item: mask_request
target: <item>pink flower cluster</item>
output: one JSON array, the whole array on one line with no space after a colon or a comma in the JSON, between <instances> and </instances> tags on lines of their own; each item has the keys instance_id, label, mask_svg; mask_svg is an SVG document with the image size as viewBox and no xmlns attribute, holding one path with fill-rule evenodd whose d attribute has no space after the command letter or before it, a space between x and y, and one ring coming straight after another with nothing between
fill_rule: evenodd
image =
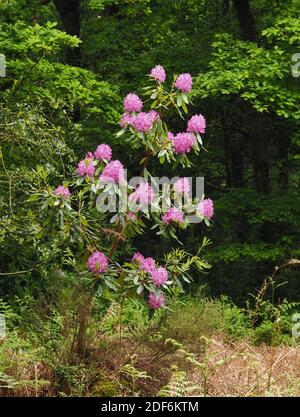
<instances>
[{"instance_id":1,"label":"pink flower cluster","mask_svg":"<svg viewBox=\"0 0 300 417\"><path fill-rule=\"evenodd\" d=\"M173 141L175 137L175 135L173 133L169 131L167 137L169 141Z\"/></svg>"},{"instance_id":2,"label":"pink flower cluster","mask_svg":"<svg viewBox=\"0 0 300 417\"><path fill-rule=\"evenodd\" d=\"M168 274L167 270L163 267L160 267L156 268L155 261L154 259L150 257L144 258L144 256L140 253L138 252L133 255L132 260L133 263L138 263L139 265L140 270L151 274L152 279L155 286L159 287L165 283L168 279Z\"/></svg>"},{"instance_id":3,"label":"pink flower cluster","mask_svg":"<svg viewBox=\"0 0 300 417\"><path fill-rule=\"evenodd\" d=\"M182 211L175 207L172 207L163 215L162 220L166 225L169 225L171 223L183 224L184 223L184 219Z\"/></svg>"},{"instance_id":4,"label":"pink flower cluster","mask_svg":"<svg viewBox=\"0 0 300 417\"><path fill-rule=\"evenodd\" d=\"M134 202L138 204L142 203L145 204L150 204L153 202L154 198L154 191L152 187L146 182L143 182L137 186L135 191L129 196L129 200L130 202Z\"/></svg>"},{"instance_id":5,"label":"pink flower cluster","mask_svg":"<svg viewBox=\"0 0 300 417\"><path fill-rule=\"evenodd\" d=\"M199 114L201 115L196 115L192 116L188 123L188 126L187 131L190 132L201 133L205 133L206 123L206 121L203 115Z\"/></svg>"},{"instance_id":6,"label":"pink flower cluster","mask_svg":"<svg viewBox=\"0 0 300 417\"><path fill-rule=\"evenodd\" d=\"M151 274L153 281L154 285L159 288L160 287L167 282L168 278L168 274L167 270L163 267L159 267L155 269L154 268L151 272Z\"/></svg>"},{"instance_id":7,"label":"pink flower cluster","mask_svg":"<svg viewBox=\"0 0 300 417\"><path fill-rule=\"evenodd\" d=\"M151 71L150 76L161 83L165 83L164 82L166 78L166 74L164 69L163 66L159 65L156 65Z\"/></svg>"},{"instance_id":8,"label":"pink flower cluster","mask_svg":"<svg viewBox=\"0 0 300 417\"><path fill-rule=\"evenodd\" d=\"M132 262L134 263L138 263L142 264L140 263L144 260L144 256L141 253L137 252L133 255L132 260Z\"/></svg>"},{"instance_id":9,"label":"pink flower cluster","mask_svg":"<svg viewBox=\"0 0 300 417\"><path fill-rule=\"evenodd\" d=\"M150 308L155 309L161 308L164 304L165 301L163 293L161 293L158 295L154 293L150 293L148 299L148 303L150 307Z\"/></svg>"},{"instance_id":10,"label":"pink flower cluster","mask_svg":"<svg viewBox=\"0 0 300 417\"><path fill-rule=\"evenodd\" d=\"M147 257L142 260L140 264L140 269L145 272L151 273L155 268L155 262L153 258L149 257Z\"/></svg>"},{"instance_id":11,"label":"pink flower cluster","mask_svg":"<svg viewBox=\"0 0 300 417\"><path fill-rule=\"evenodd\" d=\"M192 78L190 74L188 73L181 73L177 78L175 83L175 87L179 90L184 91L182 92L187 93L191 91L192 87Z\"/></svg>"},{"instance_id":12,"label":"pink flower cluster","mask_svg":"<svg viewBox=\"0 0 300 417\"><path fill-rule=\"evenodd\" d=\"M112 150L109 145L105 144L99 144L93 155L92 151L87 153L84 159L80 161L77 167L77 172L80 176L93 177L95 173L95 166L94 159L101 160L108 162L101 175L100 178L103 182L120 182L124 177L124 168L120 161L111 161L112 155Z\"/></svg>"},{"instance_id":13,"label":"pink flower cluster","mask_svg":"<svg viewBox=\"0 0 300 417\"><path fill-rule=\"evenodd\" d=\"M95 158L99 160L103 160L110 161L112 156L112 151L109 145L105 144L100 144L97 148L94 154Z\"/></svg>"},{"instance_id":14,"label":"pink flower cluster","mask_svg":"<svg viewBox=\"0 0 300 417\"><path fill-rule=\"evenodd\" d=\"M205 133L206 125L206 121L203 115L198 115L192 116L188 123L187 132L179 133L175 135L171 132L168 132L167 138L173 143L174 152L177 154L184 154L189 153L195 144L196 140L194 133Z\"/></svg>"},{"instance_id":15,"label":"pink flower cluster","mask_svg":"<svg viewBox=\"0 0 300 417\"><path fill-rule=\"evenodd\" d=\"M147 133L152 128L153 124L158 118L159 116L157 112L153 110L148 111L150 112L141 112L136 115L132 115L128 113L123 114L122 118L121 119L120 126L123 128L127 126L132 126L138 131Z\"/></svg>"},{"instance_id":16,"label":"pink flower cluster","mask_svg":"<svg viewBox=\"0 0 300 417\"><path fill-rule=\"evenodd\" d=\"M151 276L155 287L159 288L163 285L168 281L168 273L165 267L156 267L154 259L150 257L145 258L141 253L137 252L132 257L132 263L138 263L140 270L149 273ZM150 308L155 309L162 307L164 304L164 296L162 292L158 295L154 293L150 293L148 301Z\"/></svg>"},{"instance_id":17,"label":"pink flower cluster","mask_svg":"<svg viewBox=\"0 0 300 417\"><path fill-rule=\"evenodd\" d=\"M121 183L124 179L124 177L125 173L123 164L118 160L113 160L108 163L105 167L100 177L100 180L104 183L112 182L115 183Z\"/></svg>"},{"instance_id":18,"label":"pink flower cluster","mask_svg":"<svg viewBox=\"0 0 300 417\"><path fill-rule=\"evenodd\" d=\"M138 131L143 132L148 132L152 127L154 122L158 117L158 115L156 111L152 110L148 112L141 112L137 114L134 118L132 123L134 128Z\"/></svg>"},{"instance_id":19,"label":"pink flower cluster","mask_svg":"<svg viewBox=\"0 0 300 417\"><path fill-rule=\"evenodd\" d=\"M87 267L89 271L94 273L95 274L100 274L106 272L108 268L108 261L106 256L102 252L98 251L96 251L89 257L87 263Z\"/></svg>"},{"instance_id":20,"label":"pink flower cluster","mask_svg":"<svg viewBox=\"0 0 300 417\"><path fill-rule=\"evenodd\" d=\"M132 125L134 120L134 116L129 113L124 113L126 114L123 114L121 119L120 126L123 128L129 125Z\"/></svg>"},{"instance_id":21,"label":"pink flower cluster","mask_svg":"<svg viewBox=\"0 0 300 417\"><path fill-rule=\"evenodd\" d=\"M129 93L125 98L123 103L125 111L130 113L131 112L139 112L141 111L143 107L143 103L139 96L133 93Z\"/></svg>"},{"instance_id":22,"label":"pink flower cluster","mask_svg":"<svg viewBox=\"0 0 300 417\"><path fill-rule=\"evenodd\" d=\"M169 134L169 139L170 137L173 143L174 152L177 154L185 154L190 152L194 144L195 144L196 137L190 133L179 133L175 136L172 138L170 135L170 131Z\"/></svg>"},{"instance_id":23,"label":"pink flower cluster","mask_svg":"<svg viewBox=\"0 0 300 417\"><path fill-rule=\"evenodd\" d=\"M69 191L68 187L65 187L61 185L60 184L54 192L55 195L59 195L65 198L69 198L71 195L70 191Z\"/></svg>"},{"instance_id":24,"label":"pink flower cluster","mask_svg":"<svg viewBox=\"0 0 300 417\"><path fill-rule=\"evenodd\" d=\"M197 209L199 213L203 218L207 219L211 219L213 216L214 212L214 208L213 201L209 198L207 199L205 199L199 203Z\"/></svg>"},{"instance_id":25,"label":"pink flower cluster","mask_svg":"<svg viewBox=\"0 0 300 417\"><path fill-rule=\"evenodd\" d=\"M88 152L85 158L79 162L79 163L77 167L77 172L80 176L93 177L94 175L95 170L94 163L94 155L90 152Z\"/></svg>"},{"instance_id":26,"label":"pink flower cluster","mask_svg":"<svg viewBox=\"0 0 300 417\"><path fill-rule=\"evenodd\" d=\"M137 131L142 132L149 132L151 129L155 121L159 116L157 112L151 109L149 112L142 112L143 103L139 97L136 94L130 93L124 98L124 105L125 113L122 115L120 125L123 128L127 126L133 126ZM136 114L130 114L132 113L138 113Z\"/></svg>"},{"instance_id":27,"label":"pink flower cluster","mask_svg":"<svg viewBox=\"0 0 300 417\"><path fill-rule=\"evenodd\" d=\"M190 193L190 186L188 178L184 177L179 179L174 183L174 191L178 193L178 194L187 195Z\"/></svg>"}]
</instances>

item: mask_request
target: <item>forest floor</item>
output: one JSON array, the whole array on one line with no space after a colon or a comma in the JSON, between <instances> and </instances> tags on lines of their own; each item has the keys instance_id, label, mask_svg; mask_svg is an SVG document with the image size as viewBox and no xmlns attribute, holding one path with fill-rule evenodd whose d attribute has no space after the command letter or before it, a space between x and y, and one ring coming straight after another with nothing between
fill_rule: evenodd
<instances>
[{"instance_id":1,"label":"forest floor","mask_svg":"<svg viewBox=\"0 0 300 417\"><path fill-rule=\"evenodd\" d=\"M233 397L300 396L300 346L254 346L245 340L237 342L227 340L219 335L213 335L208 341L205 349L203 345L197 354L192 353L181 346L174 347L170 342L146 344L123 340L122 347L115 338L103 340L101 350L91 349L86 352L85 359L70 363L66 366L62 361L60 370L58 364L33 359L32 353L25 350L17 352L10 348L6 348L6 373L0 372L1 387L0 396L98 396L102 397L127 396L186 396ZM3 356L5 342L1 340L0 347Z\"/></svg>"},{"instance_id":2,"label":"forest floor","mask_svg":"<svg viewBox=\"0 0 300 417\"><path fill-rule=\"evenodd\" d=\"M124 309L124 317L121 327L119 320L119 304L113 303L101 320L94 312L90 320L86 338L86 350L80 353L74 351L74 337L77 327L75 316L66 311L62 313L54 312L49 316L23 323L9 328L6 337L0 339L0 396L89 396L106 397L129 396L144 396L249 397L300 396L300 346L277 323L263 322L255 328L250 327L245 312L228 302L197 298L184 300L175 304L172 312L149 319L146 308L139 302L129 302ZM27 318L30 310L26 310Z\"/></svg>"},{"instance_id":3,"label":"forest floor","mask_svg":"<svg viewBox=\"0 0 300 417\"><path fill-rule=\"evenodd\" d=\"M213 339L209 349L209 374L207 391L209 396L232 396L237 397L260 396L300 396L300 346L295 347L281 346L272 347L264 345L258 347L250 344L246 341L228 343L218 337ZM195 382L200 384L203 379L202 375L196 370L191 379ZM200 394L195 391L194 395Z\"/></svg>"},{"instance_id":4,"label":"forest floor","mask_svg":"<svg viewBox=\"0 0 300 417\"><path fill-rule=\"evenodd\" d=\"M134 356L134 368L141 371L141 377L136 379L136 386L130 395L170 396L249 397L300 396L300 346L269 346L265 345L255 346L245 340L237 342L231 341L220 335L214 335L207 340L207 345L201 344L202 347L197 354L191 353L185 348L179 347L176 351L160 348L159 353L155 350L143 349ZM143 376L143 371L148 375L149 379ZM123 379L123 388L127 387ZM121 395L126 395L126 391Z\"/></svg>"}]
</instances>

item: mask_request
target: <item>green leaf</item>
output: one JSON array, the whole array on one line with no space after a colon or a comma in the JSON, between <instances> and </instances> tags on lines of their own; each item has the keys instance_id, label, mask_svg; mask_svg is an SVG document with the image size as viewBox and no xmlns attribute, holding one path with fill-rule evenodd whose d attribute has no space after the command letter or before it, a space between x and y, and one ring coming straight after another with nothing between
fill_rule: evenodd
<instances>
[{"instance_id":1,"label":"green leaf","mask_svg":"<svg viewBox=\"0 0 300 417\"><path fill-rule=\"evenodd\" d=\"M159 158L159 162L162 164L164 164L165 160L165 155L164 155Z\"/></svg>"},{"instance_id":2,"label":"green leaf","mask_svg":"<svg viewBox=\"0 0 300 417\"><path fill-rule=\"evenodd\" d=\"M184 101L182 103L182 107L185 113L188 114L188 110L186 105Z\"/></svg>"},{"instance_id":3,"label":"green leaf","mask_svg":"<svg viewBox=\"0 0 300 417\"><path fill-rule=\"evenodd\" d=\"M144 286L141 284L140 284L137 289L137 291L136 291L139 296L143 291L144 290Z\"/></svg>"},{"instance_id":4,"label":"green leaf","mask_svg":"<svg viewBox=\"0 0 300 417\"><path fill-rule=\"evenodd\" d=\"M124 128L120 130L116 133L116 137L119 137L125 133L126 129L127 128Z\"/></svg>"}]
</instances>

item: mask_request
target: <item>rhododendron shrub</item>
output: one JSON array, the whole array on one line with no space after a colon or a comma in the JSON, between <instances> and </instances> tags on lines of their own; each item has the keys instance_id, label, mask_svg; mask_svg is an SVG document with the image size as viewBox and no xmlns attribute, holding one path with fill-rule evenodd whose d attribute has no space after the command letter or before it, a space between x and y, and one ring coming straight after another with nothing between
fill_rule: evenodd
<instances>
[{"instance_id":1,"label":"rhododendron shrub","mask_svg":"<svg viewBox=\"0 0 300 417\"><path fill-rule=\"evenodd\" d=\"M74 178L62 184L57 184L41 193L44 200L42 209L47 215L42 228L57 228L57 238L62 240L62 262L71 266L78 272L78 279L83 279L85 290L89 281L91 294L98 294L116 292L120 299L131 296L142 296L148 303L150 309L157 309L167 305L169 298L183 291L183 284L191 282L190 270L194 267L201 271L209 266L202 257L201 251L209 243L205 237L195 254L189 254L182 248L178 249L174 248L157 259L137 252L133 254L128 249L131 238L145 232L148 225L159 235L166 235L180 243L177 236L179 230L183 231L190 226L190 215L209 225L213 214L213 203L211 199L192 195L192 189L187 177L178 178L170 187L170 195L166 200L169 205L163 206L163 192L156 186L151 173L151 160L156 159L167 166L180 163L184 168L192 165L190 158L192 154L199 155L203 142L201 135L205 133L206 121L203 115L199 114L188 116L188 95L192 87L192 78L190 74L183 73L170 80L162 66L157 64L148 74L149 85L143 90L143 94L129 92L123 100L124 112L120 117L121 130L116 131L116 137L124 141L141 156L140 162L141 176L140 181L134 186L128 185L125 164L118 159L110 145L101 142L73 167ZM169 112L174 118L174 110L183 120L186 130L177 132L168 127ZM120 249L124 260L123 243L126 247L127 259L124 263L119 262L118 256ZM81 319L81 326L86 322Z\"/></svg>"},{"instance_id":2,"label":"rhododendron shrub","mask_svg":"<svg viewBox=\"0 0 300 417\"><path fill-rule=\"evenodd\" d=\"M161 163L167 162L177 161L184 166L192 166L188 156L192 152L198 154L203 144L203 140L200 134L205 134L206 122L204 116L200 114L192 116L187 123L186 132L169 132L166 122L167 113L175 108L182 119L184 114L188 114L188 110L187 106L189 103L188 94L192 88L192 79L191 75L187 73L183 73L175 77L170 89L166 89L166 74L164 68L160 65L158 65L151 70L149 77L151 81L156 84L145 88L145 97L144 104L138 95L131 93L124 99L124 113L121 118L120 125L123 129L116 135L121 136L126 133L126 140L130 141L133 148L146 148L150 152L152 157L158 157ZM145 108L146 102L152 100L148 113Z\"/></svg>"}]
</instances>

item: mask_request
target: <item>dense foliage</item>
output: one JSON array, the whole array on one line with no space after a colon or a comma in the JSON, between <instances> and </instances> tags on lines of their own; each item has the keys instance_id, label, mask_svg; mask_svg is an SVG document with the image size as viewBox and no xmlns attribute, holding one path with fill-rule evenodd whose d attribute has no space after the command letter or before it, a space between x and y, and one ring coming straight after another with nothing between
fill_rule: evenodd
<instances>
[{"instance_id":1,"label":"dense foliage","mask_svg":"<svg viewBox=\"0 0 300 417\"><path fill-rule=\"evenodd\" d=\"M95 322L108 318L116 322L115 303L125 303L125 327L138 318L132 306L142 313L141 326L151 332L146 302L153 306L160 300L161 288L177 306L168 319L165 313L154 312L153 324L165 326L156 338L188 342L176 324L183 289L193 296L202 288L206 295L220 298L211 310L217 319L225 312L225 321L205 333L209 337L217 329L234 338L250 337L254 343L290 343L290 316L297 310L300 291L298 276L300 233L299 179L300 157L300 78L299 57L300 49L299 0L31 0L6 0L0 2L0 53L6 57L6 76L0 79L0 313L5 311L13 337L6 342L22 346L23 337L14 333L15 326L30 334L32 352L43 342L46 350L37 354L63 377L64 370L46 358L54 343L64 345L67 377L72 378L67 351L77 353L85 349L85 335L90 342L99 330ZM160 213L150 216L145 212L108 215L96 211L96 198L102 192L116 192L114 185L105 187L87 171L88 167L98 177L110 171L111 158L127 168L129 176L143 176L149 183L152 177L205 177L205 194L214 201L214 217L203 215L200 223L188 224L176 210L165 217ZM156 260L156 278L166 287L154 289L148 276L131 257L137 251ZM128 190L132 200L150 199L152 190L144 187ZM36 329L26 322L24 310L30 311L28 320L41 327L42 342L35 340ZM182 315L192 314L194 300L187 298L182 305ZM107 271L105 285L96 285L93 274ZM115 322L104 325L104 334L117 334ZM188 77L177 78L182 73L192 75L193 90ZM138 94L126 102L122 100L132 92ZM145 84L145 76L155 67L155 71ZM181 206L180 210L188 214L190 207ZM156 300L149 301L149 292L156 295ZM170 386L156 389L167 393ZM183 374L172 376L182 382ZM139 97L144 101L144 108L140 108ZM73 383L68 380L68 389L72 391ZM266 279L279 264L272 277ZM81 370L74 369L77 378Z\"/></svg>"}]
</instances>

